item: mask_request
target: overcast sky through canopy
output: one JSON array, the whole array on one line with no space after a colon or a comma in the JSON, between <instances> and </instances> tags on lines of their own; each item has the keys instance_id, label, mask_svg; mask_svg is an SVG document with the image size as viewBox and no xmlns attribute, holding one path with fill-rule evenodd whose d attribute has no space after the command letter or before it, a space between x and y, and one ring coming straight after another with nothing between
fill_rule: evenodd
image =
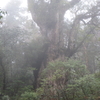
<instances>
[{"instance_id":1,"label":"overcast sky through canopy","mask_svg":"<svg viewBox=\"0 0 100 100\"><path fill-rule=\"evenodd\" d=\"M0 0L0 7L1 9L5 8L5 7L9 2L10 1L12 0ZM27 7L27 0L21 0L22 4L22 7ZM16 0L16 1L17 1L18 0Z\"/></svg>"}]
</instances>

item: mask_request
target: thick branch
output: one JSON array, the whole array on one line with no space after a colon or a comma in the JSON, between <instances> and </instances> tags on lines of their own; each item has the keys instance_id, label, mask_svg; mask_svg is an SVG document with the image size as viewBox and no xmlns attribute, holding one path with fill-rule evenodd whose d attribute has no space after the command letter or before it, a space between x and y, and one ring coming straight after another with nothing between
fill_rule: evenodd
<instances>
[{"instance_id":1,"label":"thick branch","mask_svg":"<svg viewBox=\"0 0 100 100\"><path fill-rule=\"evenodd\" d=\"M82 45L88 37L90 33L91 34L92 33L94 29L91 29L83 39L78 45L75 49L72 50L68 56L69 58L73 56L78 50Z\"/></svg>"},{"instance_id":2,"label":"thick branch","mask_svg":"<svg viewBox=\"0 0 100 100\"><path fill-rule=\"evenodd\" d=\"M66 4L68 5L63 6L62 9L63 14L64 13L75 5L81 1L82 0L73 0L68 3Z\"/></svg>"}]
</instances>

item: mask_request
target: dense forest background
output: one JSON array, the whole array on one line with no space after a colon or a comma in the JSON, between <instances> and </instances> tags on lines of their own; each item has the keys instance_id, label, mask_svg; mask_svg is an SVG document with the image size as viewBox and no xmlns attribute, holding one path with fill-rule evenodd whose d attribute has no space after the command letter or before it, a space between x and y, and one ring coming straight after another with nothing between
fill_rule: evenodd
<instances>
[{"instance_id":1,"label":"dense forest background","mask_svg":"<svg viewBox=\"0 0 100 100\"><path fill-rule=\"evenodd\" d=\"M0 100L100 100L100 1L98 0L27 0L27 8L21 6L22 4L20 0L10 0L10 2L5 6L5 10L0 9Z\"/></svg>"}]
</instances>

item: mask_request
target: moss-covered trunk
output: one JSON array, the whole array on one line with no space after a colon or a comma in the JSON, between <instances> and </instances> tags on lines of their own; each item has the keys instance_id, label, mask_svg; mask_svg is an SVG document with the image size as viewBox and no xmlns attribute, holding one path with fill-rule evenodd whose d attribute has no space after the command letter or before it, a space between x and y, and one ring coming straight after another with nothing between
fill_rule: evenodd
<instances>
[{"instance_id":1,"label":"moss-covered trunk","mask_svg":"<svg viewBox=\"0 0 100 100\"><path fill-rule=\"evenodd\" d=\"M35 79L34 85L35 89L37 87L36 84L37 86L37 81L41 67L43 66L44 60L44 58L46 62L54 60L60 58L58 57L67 56L72 52L68 49L67 51L62 49L64 46L63 28L64 19L64 15L66 11L67 10L72 7L80 1L78 0L72 0L68 5L68 3L67 1L65 5L62 3L65 3L60 1L62 0L51 0L47 2L44 0L37 0L39 1L32 0L28 0L28 7L31 13L32 17L32 18L34 21L38 26L40 30L40 32L44 38L45 37L48 40L49 44L47 48L46 46L45 52L42 53L42 57L40 57L37 61L35 66L37 70L34 71L34 75ZM47 56L45 58L45 54L46 52ZM66 56L65 54L66 52Z\"/></svg>"}]
</instances>

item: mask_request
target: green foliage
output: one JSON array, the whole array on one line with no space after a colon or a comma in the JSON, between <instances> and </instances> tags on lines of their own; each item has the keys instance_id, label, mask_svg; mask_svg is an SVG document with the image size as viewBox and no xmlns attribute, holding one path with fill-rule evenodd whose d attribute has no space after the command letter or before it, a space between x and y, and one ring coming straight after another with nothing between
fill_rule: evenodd
<instances>
[{"instance_id":1,"label":"green foliage","mask_svg":"<svg viewBox=\"0 0 100 100\"><path fill-rule=\"evenodd\" d=\"M86 76L82 77L79 79L73 81L69 84L67 85L66 90L66 94L68 97L73 99L74 97L75 99L76 100L84 100L84 99L88 100L93 99L94 100L99 96L100 90L99 91L100 85L99 87L100 81L97 80L94 76L95 75L84 75ZM71 96L72 95L74 96Z\"/></svg>"},{"instance_id":2,"label":"green foliage","mask_svg":"<svg viewBox=\"0 0 100 100\"><path fill-rule=\"evenodd\" d=\"M95 79L96 77L99 81L100 79L100 71L99 71L95 73ZM98 70L99 70L99 69L98 68Z\"/></svg>"},{"instance_id":3,"label":"green foliage","mask_svg":"<svg viewBox=\"0 0 100 100\"><path fill-rule=\"evenodd\" d=\"M73 79L77 79L84 76L84 75L88 73L87 69L86 71L86 66L81 64L81 62L78 62L80 61L70 59L70 60L64 62L60 61L54 61L49 63L47 67L46 67L42 73L41 77L43 77L43 81L45 79L49 81L56 81L60 79L60 78L64 79L62 78L69 80ZM51 78L48 78L49 77Z\"/></svg>"},{"instance_id":4,"label":"green foliage","mask_svg":"<svg viewBox=\"0 0 100 100\"><path fill-rule=\"evenodd\" d=\"M4 17L2 16L8 13L4 11L3 11L0 9L0 19Z\"/></svg>"},{"instance_id":5,"label":"green foliage","mask_svg":"<svg viewBox=\"0 0 100 100\"><path fill-rule=\"evenodd\" d=\"M3 86L4 85L6 85L5 89L6 91L2 94L6 94L12 97L11 99L14 100L36 100L40 98L42 98L46 100L54 98L57 98L57 100L82 100L86 99L88 100L93 99L93 100L97 98L99 96L100 92L99 87L100 89L100 73L96 73L95 76L89 74L85 65L78 61L70 59L71 60L62 61L58 60L50 62L49 63L47 67L45 68L40 76L38 75L40 79L40 87L34 93L32 87L35 75L33 76L35 70L39 70L43 64L48 63L45 61L48 61L49 55L52 56L54 51L55 56L59 57L63 55L68 57L72 53L77 52L77 47L81 47L77 44L79 44L83 41L84 43L84 36L90 33L91 34L90 30L96 28L91 24L93 23L97 24L95 20L95 18L89 18L88 15L92 17L92 15L96 15L90 11L82 9L75 9L78 10L74 15L73 15L70 21L64 21L65 12L71 10L68 8L71 8L70 2L66 0L49 0L50 2L44 2L48 0L28 0L28 1L32 1L29 6L30 6L30 10L33 16L32 17L36 24L37 24L39 31L39 33L44 34L44 37L40 36L37 37L34 35L29 34L30 30L26 31L28 28L25 29L26 32L20 31L20 29L14 30L12 29L8 31L4 28L2 26L1 31L0 40L0 44L3 48L3 53L1 49L0 52L0 59L1 61L4 56L3 63L4 67L6 71L3 72L1 66L0 67L0 92L2 92ZM89 49L93 50L89 47L91 46L90 39L87 40L89 41L85 41L86 45L86 51L85 49L81 51L78 53L82 53L76 56L84 55L84 50L85 50L86 54ZM18 15L19 10L14 10L18 12L14 15L12 12L13 18L10 13L8 17L17 21L20 19L19 15ZM2 18L5 13L1 9L0 12L0 19ZM79 0L72 0L72 7L77 1L77 4ZM45 37L47 37L46 38L50 40L50 45L45 41ZM87 62L87 66L92 64L88 61L88 57L86 57ZM87 16L90 21L88 22L83 18L86 18ZM3 96L3 100L7 100L7 96ZM22 21L22 22L21 26L28 23ZM3 76L5 76L6 74L5 81L3 84ZM92 41L95 46L100 43L97 43ZM89 35L88 38L92 38L92 35ZM65 47L66 52L64 52L63 47ZM7 24L3 24L8 27L9 25ZM83 16L78 16L80 15L81 12ZM84 10L88 12L85 14ZM99 33L96 31L92 33ZM55 43L51 40L54 40L55 38ZM53 60L56 59L54 56ZM3 29L5 31L2 31L2 27ZM62 48L60 53L60 48ZM80 12L79 15L77 12ZM81 6L79 3L79 7ZM16 14L17 14L18 16L16 17ZM15 21L11 21L11 23L13 22ZM57 50L57 54L55 53ZM95 8L98 9L98 7ZM64 24L65 22L66 26ZM9 32L12 31L12 33ZM25 25L23 28L24 29ZM22 35L17 35L20 34ZM67 54L68 51L68 55Z\"/></svg>"},{"instance_id":6,"label":"green foliage","mask_svg":"<svg viewBox=\"0 0 100 100\"><path fill-rule=\"evenodd\" d=\"M33 92L26 92L22 94L21 93L21 98L18 100L37 100L38 96L37 93Z\"/></svg>"},{"instance_id":7,"label":"green foliage","mask_svg":"<svg viewBox=\"0 0 100 100\"><path fill-rule=\"evenodd\" d=\"M4 95L2 98L2 100L9 100L9 96L8 95Z\"/></svg>"},{"instance_id":8,"label":"green foliage","mask_svg":"<svg viewBox=\"0 0 100 100\"><path fill-rule=\"evenodd\" d=\"M24 86L24 84L22 88L22 83L20 87L16 92L16 88L13 89L13 87L9 87L9 93L6 94L9 94L11 97L11 100L18 100L22 99L22 98L21 94L25 94L25 92L30 93L34 92L32 91L33 87L30 85ZM8 91L8 90L7 89L7 91ZM13 95L11 95L11 94L12 94Z\"/></svg>"},{"instance_id":9,"label":"green foliage","mask_svg":"<svg viewBox=\"0 0 100 100\"><path fill-rule=\"evenodd\" d=\"M23 88L25 83L23 81L19 80L15 80L7 86L6 90L8 90L5 92L11 96L14 95L20 91L21 89L22 88Z\"/></svg>"},{"instance_id":10,"label":"green foliage","mask_svg":"<svg viewBox=\"0 0 100 100\"><path fill-rule=\"evenodd\" d=\"M90 99L94 100L99 97L100 89L99 91L100 86L99 83L100 85L100 80L97 79L94 74L89 74L89 72L86 67L86 66L81 63L81 62L74 60L71 59L65 62L60 61L50 62L47 67L47 69L46 67L42 73L42 78L41 76L42 80L41 85L42 85L41 90L43 90L42 94L44 91L45 96L43 96L49 98L53 98L55 97L59 99L57 100L85 100L83 99L88 100L92 100Z\"/></svg>"}]
</instances>

